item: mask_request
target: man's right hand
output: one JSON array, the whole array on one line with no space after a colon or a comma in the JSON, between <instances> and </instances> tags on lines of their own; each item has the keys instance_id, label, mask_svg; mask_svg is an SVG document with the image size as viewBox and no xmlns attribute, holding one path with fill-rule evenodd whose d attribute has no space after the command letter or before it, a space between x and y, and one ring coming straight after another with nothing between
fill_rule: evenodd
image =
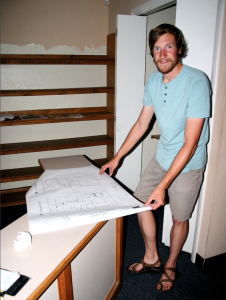
<instances>
[{"instance_id":1,"label":"man's right hand","mask_svg":"<svg viewBox=\"0 0 226 300\"><path fill-rule=\"evenodd\" d=\"M103 165L100 170L99 175L102 175L105 171L108 167L109 169L109 174L111 177L115 169L118 165L119 161L115 156L114 158L110 160L107 164Z\"/></svg>"}]
</instances>

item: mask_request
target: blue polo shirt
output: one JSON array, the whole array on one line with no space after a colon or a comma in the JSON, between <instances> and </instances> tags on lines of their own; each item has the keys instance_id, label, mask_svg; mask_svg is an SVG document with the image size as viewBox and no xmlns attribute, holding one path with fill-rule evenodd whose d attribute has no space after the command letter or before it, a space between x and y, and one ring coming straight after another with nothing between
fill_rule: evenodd
<instances>
[{"instance_id":1,"label":"blue polo shirt","mask_svg":"<svg viewBox=\"0 0 226 300\"><path fill-rule=\"evenodd\" d=\"M153 106L158 123L161 132L161 136L158 145L157 153L155 157L164 170L168 170L178 152L184 144L184 131L187 117L192 118L205 118L203 127L196 151L195 152L190 160L181 172L203 168L207 160L206 149L206 145L208 141L209 134L208 121L208 117L210 117L210 84L205 74L198 70L185 65L183 65L181 71L173 80L166 84L162 82L163 78L163 74L157 71L150 76L146 84L145 88L143 104L146 106Z\"/></svg>"}]
</instances>

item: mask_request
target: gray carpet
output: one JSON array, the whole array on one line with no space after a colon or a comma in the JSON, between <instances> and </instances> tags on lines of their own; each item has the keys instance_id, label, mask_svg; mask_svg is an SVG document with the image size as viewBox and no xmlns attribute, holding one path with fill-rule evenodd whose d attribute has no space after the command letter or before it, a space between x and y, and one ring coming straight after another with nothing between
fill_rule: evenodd
<instances>
[{"instance_id":1,"label":"gray carpet","mask_svg":"<svg viewBox=\"0 0 226 300\"><path fill-rule=\"evenodd\" d=\"M226 283L226 264L218 266L211 270L205 271L200 270L196 265L191 262L190 254L185 252L181 252L178 261L177 267L180 272L180 276L176 281L171 291L166 293L156 291L155 288L156 283L162 275L160 274L145 274L133 276L126 271L126 267L131 264L140 260L144 254L144 245L138 222L136 215L132 215L124 218L125 228L124 254L122 288L117 300L147 300L164 299L185 300L216 299L220 300L226 299L225 291ZM169 247L168 247L161 243L163 216L163 207L154 212L157 222L157 234L159 255L163 264L165 264L169 254Z\"/></svg>"}]
</instances>

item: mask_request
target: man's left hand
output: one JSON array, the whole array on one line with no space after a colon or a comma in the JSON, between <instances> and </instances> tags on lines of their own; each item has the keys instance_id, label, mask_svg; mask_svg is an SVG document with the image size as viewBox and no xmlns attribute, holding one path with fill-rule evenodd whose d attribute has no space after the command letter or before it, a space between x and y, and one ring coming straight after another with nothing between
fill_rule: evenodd
<instances>
[{"instance_id":1,"label":"man's left hand","mask_svg":"<svg viewBox=\"0 0 226 300\"><path fill-rule=\"evenodd\" d=\"M161 187L158 186L156 189L155 188L147 201L144 205L144 207L148 206L148 205L154 210L155 210L159 207L164 205L165 203L165 189ZM151 203L152 201L154 202L153 204ZM154 199L155 201L155 202L153 201Z\"/></svg>"}]
</instances>

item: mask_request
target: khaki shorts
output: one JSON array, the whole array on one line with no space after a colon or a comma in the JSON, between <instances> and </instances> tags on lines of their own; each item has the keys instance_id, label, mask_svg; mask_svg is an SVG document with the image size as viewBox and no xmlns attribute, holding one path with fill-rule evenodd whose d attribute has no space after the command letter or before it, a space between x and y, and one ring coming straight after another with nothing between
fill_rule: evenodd
<instances>
[{"instance_id":1,"label":"khaki shorts","mask_svg":"<svg viewBox=\"0 0 226 300\"><path fill-rule=\"evenodd\" d=\"M169 201L171 211L174 218L179 221L184 221L189 219L190 217L199 194L200 189L203 179L204 168L196 170L191 170L185 173L180 173L174 180L171 184L168 189ZM147 167L134 193L135 197L144 202L148 200L152 192L158 185L166 173L161 167L157 160L153 158Z\"/></svg>"}]
</instances>

